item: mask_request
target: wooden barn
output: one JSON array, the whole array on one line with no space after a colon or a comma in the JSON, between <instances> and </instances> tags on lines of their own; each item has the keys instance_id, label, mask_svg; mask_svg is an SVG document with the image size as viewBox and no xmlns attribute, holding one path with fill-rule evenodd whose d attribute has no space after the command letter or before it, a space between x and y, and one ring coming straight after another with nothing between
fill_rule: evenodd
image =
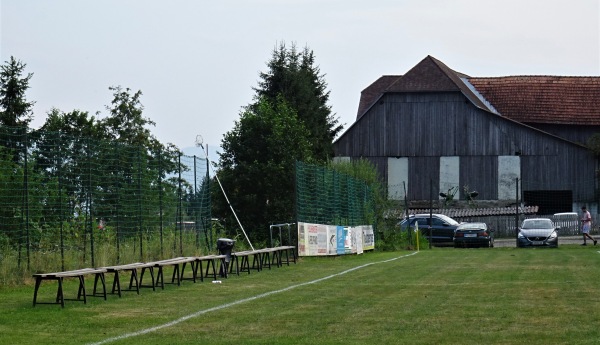
<instances>
[{"instance_id":1,"label":"wooden barn","mask_svg":"<svg viewBox=\"0 0 600 345\"><path fill-rule=\"evenodd\" d=\"M428 56L403 75L383 76L362 91L356 120L334 143L336 160L365 158L375 164L383 182L387 185L389 198L400 200L406 198L413 203L430 199L431 194L440 199L440 193L456 192L456 199L464 199L463 191L477 191L476 202L486 202L498 205L514 203L517 196L525 204L540 206L540 212L546 214L578 210L580 205L597 206L597 157L584 145L591 135L600 132L600 77L567 77L529 76L486 78L473 77L454 71L435 58Z\"/></svg>"}]
</instances>

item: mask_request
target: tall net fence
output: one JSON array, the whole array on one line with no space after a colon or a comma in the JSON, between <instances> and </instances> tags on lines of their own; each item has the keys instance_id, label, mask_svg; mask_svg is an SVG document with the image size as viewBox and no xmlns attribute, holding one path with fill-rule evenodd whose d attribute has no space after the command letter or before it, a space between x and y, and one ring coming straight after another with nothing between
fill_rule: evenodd
<instances>
[{"instance_id":1,"label":"tall net fence","mask_svg":"<svg viewBox=\"0 0 600 345\"><path fill-rule=\"evenodd\" d=\"M207 159L183 155L179 151L161 146L151 147L134 146L87 136L71 136L55 132L26 131L14 128L0 128L0 264L4 271L14 269L13 264L20 270L47 271L116 264L191 254L210 250L212 241L210 186Z\"/></svg>"},{"instance_id":2,"label":"tall net fence","mask_svg":"<svg viewBox=\"0 0 600 345\"><path fill-rule=\"evenodd\" d=\"M353 177L325 167L298 162L296 162L296 193L297 221L302 222L329 225L335 225L352 226L374 224L375 210L375 205L373 191L365 182Z\"/></svg>"}]
</instances>

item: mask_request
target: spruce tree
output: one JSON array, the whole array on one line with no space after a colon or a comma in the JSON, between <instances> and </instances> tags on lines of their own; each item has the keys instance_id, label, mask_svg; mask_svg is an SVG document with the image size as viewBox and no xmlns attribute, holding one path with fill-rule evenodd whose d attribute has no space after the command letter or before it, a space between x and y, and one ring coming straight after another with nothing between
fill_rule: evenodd
<instances>
[{"instance_id":1,"label":"spruce tree","mask_svg":"<svg viewBox=\"0 0 600 345\"><path fill-rule=\"evenodd\" d=\"M315 63L314 53L306 47L300 52L293 43L289 49L282 43L273 51L271 60L267 64L268 72L261 72L258 87L254 88L256 93L255 100L263 98L271 102L275 102L279 96L283 97L287 104L295 110L300 120L310 133L310 140L313 145L313 156L315 160L325 162L333 156L333 141L342 128L337 117L332 113L331 108L328 104L330 93L327 89L327 85L319 68Z\"/></svg>"}]
</instances>

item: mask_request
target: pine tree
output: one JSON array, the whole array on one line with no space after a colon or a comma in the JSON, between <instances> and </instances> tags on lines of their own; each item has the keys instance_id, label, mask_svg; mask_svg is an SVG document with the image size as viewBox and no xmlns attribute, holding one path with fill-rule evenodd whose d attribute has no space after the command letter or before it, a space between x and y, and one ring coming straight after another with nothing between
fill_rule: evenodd
<instances>
[{"instance_id":1,"label":"pine tree","mask_svg":"<svg viewBox=\"0 0 600 345\"><path fill-rule=\"evenodd\" d=\"M330 92L318 66L316 66L314 53L306 47L299 53L294 43L289 49L282 43L273 51L271 60L267 64L269 71L260 73L261 79L258 83L258 87L254 88L256 93L255 100L263 98L274 103L279 95L296 111L300 120L308 130L310 134L310 140L313 145L313 157L318 161L325 162L333 156L332 142L342 129L337 117L331 113L331 108L328 104Z\"/></svg>"},{"instance_id":2,"label":"pine tree","mask_svg":"<svg viewBox=\"0 0 600 345\"><path fill-rule=\"evenodd\" d=\"M26 65L20 61L11 56L10 60L0 67L0 145L10 150L15 162L19 161L25 147L27 130L32 118L32 108L35 102L27 102L25 94L29 87L29 81L34 74L30 73L23 77L23 75Z\"/></svg>"}]
</instances>

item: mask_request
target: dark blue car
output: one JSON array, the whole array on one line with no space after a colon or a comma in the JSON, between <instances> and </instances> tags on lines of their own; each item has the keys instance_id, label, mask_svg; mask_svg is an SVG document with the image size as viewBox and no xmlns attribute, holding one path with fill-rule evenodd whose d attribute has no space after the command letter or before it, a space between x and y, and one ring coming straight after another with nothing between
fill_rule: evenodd
<instances>
[{"instance_id":1,"label":"dark blue car","mask_svg":"<svg viewBox=\"0 0 600 345\"><path fill-rule=\"evenodd\" d=\"M402 230L413 229L415 228L415 224L418 223L419 230L425 237L430 238L432 243L453 243L454 231L458 226L459 222L445 215L439 214L431 214L431 238L429 232L430 214L417 214L415 215L410 215L409 218L402 220L399 224Z\"/></svg>"},{"instance_id":2,"label":"dark blue car","mask_svg":"<svg viewBox=\"0 0 600 345\"><path fill-rule=\"evenodd\" d=\"M477 222L475 223L464 223L459 225L456 229L454 235L454 247L488 247L490 248L494 246L494 240L492 231L487 227L487 223Z\"/></svg>"}]
</instances>

